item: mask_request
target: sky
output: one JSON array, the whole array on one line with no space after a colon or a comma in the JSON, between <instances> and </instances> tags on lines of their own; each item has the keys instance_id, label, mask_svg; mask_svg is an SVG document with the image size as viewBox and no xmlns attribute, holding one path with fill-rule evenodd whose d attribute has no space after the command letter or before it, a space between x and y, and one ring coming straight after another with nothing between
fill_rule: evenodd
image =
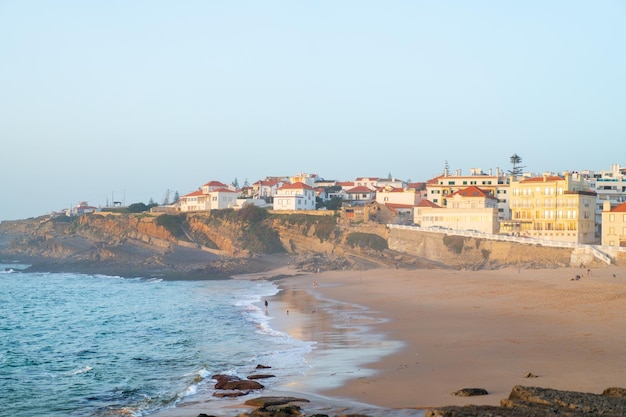
<instances>
[{"instance_id":1,"label":"sky","mask_svg":"<svg viewBox=\"0 0 626 417\"><path fill-rule=\"evenodd\" d=\"M82 200L99 207L115 201L162 203L168 190L185 195L209 181L252 183L267 176L288 176L303 172L334 180L389 176L422 182L441 174L447 162L451 170L469 173L470 168L510 170L512 154L520 155L527 172L608 170L612 164L626 165L626 3L622 1L494 1L370 1L104 0L0 0L0 221L34 217L73 206Z\"/></svg>"}]
</instances>

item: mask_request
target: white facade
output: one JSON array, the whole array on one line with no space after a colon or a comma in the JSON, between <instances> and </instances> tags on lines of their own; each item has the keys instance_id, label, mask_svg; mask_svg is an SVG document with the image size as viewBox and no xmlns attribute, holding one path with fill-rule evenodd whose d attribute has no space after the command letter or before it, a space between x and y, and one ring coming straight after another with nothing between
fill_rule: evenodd
<instances>
[{"instance_id":1,"label":"white facade","mask_svg":"<svg viewBox=\"0 0 626 417\"><path fill-rule=\"evenodd\" d=\"M385 187L377 190L375 199L377 203L382 204L415 206L422 200L422 195L420 191L413 189L409 189Z\"/></svg>"},{"instance_id":2,"label":"white facade","mask_svg":"<svg viewBox=\"0 0 626 417\"><path fill-rule=\"evenodd\" d=\"M258 181L253 184L253 197L256 198L270 200L275 196L278 189L284 185L287 181L276 179L267 179Z\"/></svg>"},{"instance_id":3,"label":"white facade","mask_svg":"<svg viewBox=\"0 0 626 417\"><path fill-rule=\"evenodd\" d=\"M201 189L180 197L178 204L179 211L183 212L206 211L219 209L234 208L237 203L238 192L222 183L215 181L202 185Z\"/></svg>"},{"instance_id":4,"label":"white facade","mask_svg":"<svg viewBox=\"0 0 626 417\"><path fill-rule=\"evenodd\" d=\"M274 197L273 208L275 210L315 210L316 202L314 188L303 183L299 182L293 184L287 184L278 189Z\"/></svg>"}]
</instances>

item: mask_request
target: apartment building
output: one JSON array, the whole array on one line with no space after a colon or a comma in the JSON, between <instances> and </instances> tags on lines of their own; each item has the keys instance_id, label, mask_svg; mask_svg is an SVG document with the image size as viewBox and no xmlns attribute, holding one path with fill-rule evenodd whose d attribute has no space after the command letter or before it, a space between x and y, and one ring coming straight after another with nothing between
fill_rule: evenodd
<instances>
[{"instance_id":1,"label":"apartment building","mask_svg":"<svg viewBox=\"0 0 626 417\"><path fill-rule=\"evenodd\" d=\"M562 176L545 174L542 176L510 181L510 205L512 216L510 221L501 222L500 232L540 239L581 243L593 243L597 241L595 234L595 215L596 193L591 190L587 181L581 176L577 174L566 173Z\"/></svg>"}]
</instances>

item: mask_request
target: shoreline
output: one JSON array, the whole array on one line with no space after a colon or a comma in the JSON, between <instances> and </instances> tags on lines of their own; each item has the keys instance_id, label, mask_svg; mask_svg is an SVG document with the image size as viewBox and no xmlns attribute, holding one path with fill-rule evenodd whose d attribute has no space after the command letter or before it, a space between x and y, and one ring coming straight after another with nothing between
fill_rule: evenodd
<instances>
[{"instance_id":1,"label":"shoreline","mask_svg":"<svg viewBox=\"0 0 626 417\"><path fill-rule=\"evenodd\" d=\"M252 397L289 395L310 399L312 404L300 404L305 411L325 409L327 414L344 412L377 415L383 410L385 414L422 415L427 408L472 405L498 405L518 385L600 394L605 388L624 385L626 373L622 366L626 336L622 330L626 324L626 267L609 267L592 270L590 276L578 268L532 269L512 268L486 271L377 269L361 271L330 271L313 274L284 268L239 278L275 280L281 291L268 299L273 328L300 340L315 341L318 347L306 356L312 369L287 385L254 393ZM459 397L452 394L462 388L485 388L489 395L475 397ZM374 347L370 353L357 352L364 346L349 346L356 341L353 337L368 341ZM196 416L182 407L162 416Z\"/></svg>"},{"instance_id":2,"label":"shoreline","mask_svg":"<svg viewBox=\"0 0 626 417\"><path fill-rule=\"evenodd\" d=\"M626 318L626 267L593 268L591 275L579 268L528 269L512 268L473 271L438 269L380 269L333 271L317 273L304 272L285 264L289 258L285 256L267 260L277 268L230 277L234 279L274 281L280 290L275 296L268 297L272 328L300 340L317 342L317 349L307 355L312 369L284 386L262 390L245 397L226 401L212 401L212 397L197 396L185 399L177 407L150 414L156 417L194 417L201 413L236 415L254 409L243 404L245 399L266 396L291 396L309 399L311 403L299 404L305 410L329 414L354 413L377 415L422 415L427 408L461 405L499 405L515 385L535 386L560 390L599 393L610 386L625 386L626 372L623 368ZM452 392L469 387L486 389L490 395L476 397L456 397ZM370 344L371 352L354 354L364 343ZM344 353L329 360L328 356L343 350L331 344L345 344Z\"/></svg>"},{"instance_id":3,"label":"shoreline","mask_svg":"<svg viewBox=\"0 0 626 417\"><path fill-rule=\"evenodd\" d=\"M359 304L389 320L373 325L375 331L405 343L404 348L366 366L376 373L348 381L339 387L321 391L321 395L365 401L386 408L425 408L454 405L499 405L515 385L530 385L563 390L600 393L609 386L623 386L626 373L622 366L626 336L621 330L626 326L626 319L622 313L626 307L626 268L613 267L594 270L591 276L577 268L539 269L510 269L482 271L418 270L400 270L380 269L364 271L325 272L314 277L318 284L314 291L327 298ZM466 387L484 387L490 395L478 397L457 397L451 393ZM576 275L585 275L585 279L575 280ZM531 373L538 378L526 378Z\"/></svg>"}]
</instances>

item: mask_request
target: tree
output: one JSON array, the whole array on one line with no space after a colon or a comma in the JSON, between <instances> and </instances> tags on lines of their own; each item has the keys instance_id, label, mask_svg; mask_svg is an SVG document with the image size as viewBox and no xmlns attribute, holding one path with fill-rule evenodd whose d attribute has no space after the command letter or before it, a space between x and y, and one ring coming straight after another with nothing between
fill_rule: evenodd
<instances>
[{"instance_id":1,"label":"tree","mask_svg":"<svg viewBox=\"0 0 626 417\"><path fill-rule=\"evenodd\" d=\"M232 184L236 189L240 187L239 186L237 178L235 178L233 182L232 183Z\"/></svg>"},{"instance_id":2,"label":"tree","mask_svg":"<svg viewBox=\"0 0 626 417\"><path fill-rule=\"evenodd\" d=\"M177 203L180 199L179 193L180 192L176 191L175 192L172 203Z\"/></svg>"},{"instance_id":3,"label":"tree","mask_svg":"<svg viewBox=\"0 0 626 417\"><path fill-rule=\"evenodd\" d=\"M512 165L512 169L508 171L509 174L516 177L521 175L525 166L521 166L522 159L519 155L515 154L514 154L510 157L510 161Z\"/></svg>"},{"instance_id":4,"label":"tree","mask_svg":"<svg viewBox=\"0 0 626 417\"><path fill-rule=\"evenodd\" d=\"M139 213L143 212L148 211L150 207L145 204L141 202L139 203L134 203L128 206L127 210L131 213Z\"/></svg>"},{"instance_id":5,"label":"tree","mask_svg":"<svg viewBox=\"0 0 626 417\"><path fill-rule=\"evenodd\" d=\"M339 210L342 206L342 202L343 202L342 198L337 196L332 198L328 201L326 203L326 208L329 210Z\"/></svg>"}]
</instances>

